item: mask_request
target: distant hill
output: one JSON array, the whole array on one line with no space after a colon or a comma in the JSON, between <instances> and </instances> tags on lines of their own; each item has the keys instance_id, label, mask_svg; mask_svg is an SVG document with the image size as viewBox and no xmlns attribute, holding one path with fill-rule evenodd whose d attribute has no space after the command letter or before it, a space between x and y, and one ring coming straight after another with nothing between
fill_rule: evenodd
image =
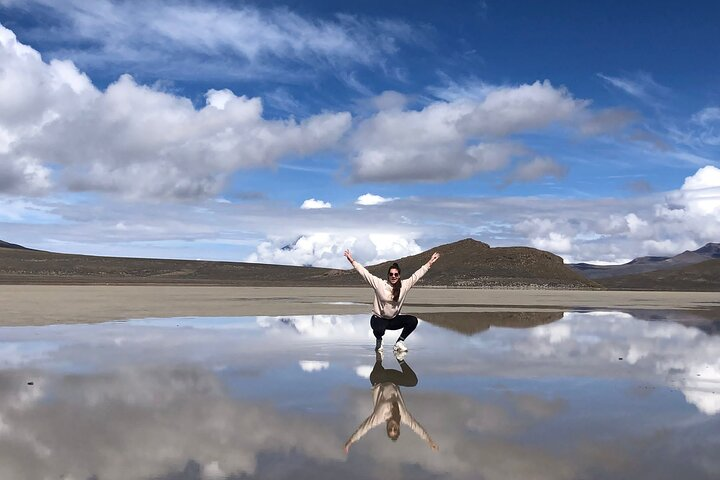
<instances>
[{"instance_id":1,"label":"distant hill","mask_svg":"<svg viewBox=\"0 0 720 480\"><path fill-rule=\"evenodd\" d=\"M191 284L261 286L361 286L364 282L353 269L343 270L250 263L106 257L63 254L16 248L0 248L0 283L28 283ZM431 252L438 251L442 256L420 283L427 286L472 287L586 288L601 288L597 283L589 281L563 264L562 258L548 252L526 247L505 247L491 248L486 244L470 238L437 247L420 254L399 259L404 276L409 276L430 258ZM368 267L370 271L384 279L391 261Z\"/></svg>"},{"instance_id":2,"label":"distant hill","mask_svg":"<svg viewBox=\"0 0 720 480\"><path fill-rule=\"evenodd\" d=\"M307 284L319 284L327 281L325 275L331 269L248 263L108 257L53 253L29 249L0 247L0 283L57 284L61 283L76 284L174 284L256 286L283 286Z\"/></svg>"},{"instance_id":3,"label":"distant hill","mask_svg":"<svg viewBox=\"0 0 720 480\"><path fill-rule=\"evenodd\" d=\"M651 256L637 258L625 264L600 266L586 263L570 264L569 267L589 279L601 281L601 283L606 284L600 280L603 279L613 277L633 275L662 270L674 269L680 267L692 265L707 261L709 259L720 258L720 243L709 243L704 246L694 251L686 251L673 257Z\"/></svg>"},{"instance_id":4,"label":"distant hill","mask_svg":"<svg viewBox=\"0 0 720 480\"><path fill-rule=\"evenodd\" d=\"M695 252L701 255L715 259L720 258L720 243L709 243L697 250Z\"/></svg>"},{"instance_id":5,"label":"distant hill","mask_svg":"<svg viewBox=\"0 0 720 480\"><path fill-rule=\"evenodd\" d=\"M720 257L699 263L661 270L637 274L605 278L599 280L606 287L612 289L657 290L700 291L720 291Z\"/></svg>"},{"instance_id":6,"label":"distant hill","mask_svg":"<svg viewBox=\"0 0 720 480\"><path fill-rule=\"evenodd\" d=\"M28 250L30 250L25 247L16 244L10 243L0 240L0 248L15 249Z\"/></svg>"},{"instance_id":7,"label":"distant hill","mask_svg":"<svg viewBox=\"0 0 720 480\"><path fill-rule=\"evenodd\" d=\"M598 284L573 271L564 264L562 258L549 252L527 247L499 247L493 248L482 242L472 239L465 239L460 241L436 247L420 254L406 257L397 260L402 270L402 276L407 277L429 260L431 253L437 251L442 257L422 279L422 284L431 286L474 287L584 288L600 288ZM345 271L335 275L334 281L338 284L357 283L357 274L353 271ZM381 278L385 278L392 261L388 261L377 265L369 266L368 271Z\"/></svg>"}]
</instances>

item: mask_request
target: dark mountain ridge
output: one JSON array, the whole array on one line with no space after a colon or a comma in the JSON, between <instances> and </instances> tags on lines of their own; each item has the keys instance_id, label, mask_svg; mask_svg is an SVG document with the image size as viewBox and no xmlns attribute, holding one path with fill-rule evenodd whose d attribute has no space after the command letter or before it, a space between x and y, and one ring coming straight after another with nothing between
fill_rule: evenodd
<instances>
[{"instance_id":1,"label":"dark mountain ridge","mask_svg":"<svg viewBox=\"0 0 720 480\"><path fill-rule=\"evenodd\" d=\"M659 290L682 291L720 291L720 258L715 258L698 263L631 275L624 275L605 278L598 280L606 287L612 289L635 290Z\"/></svg>"},{"instance_id":2,"label":"dark mountain ridge","mask_svg":"<svg viewBox=\"0 0 720 480\"><path fill-rule=\"evenodd\" d=\"M589 279L601 281L606 278L639 274L670 269L697 264L715 258L720 258L720 243L709 243L694 251L686 251L672 257L652 256L639 257L620 265L595 265L586 263L568 264L570 268Z\"/></svg>"},{"instance_id":3,"label":"dark mountain ridge","mask_svg":"<svg viewBox=\"0 0 720 480\"><path fill-rule=\"evenodd\" d=\"M10 243L0 240L0 248L14 249L29 250L31 250L27 248L16 244Z\"/></svg>"},{"instance_id":4,"label":"dark mountain ridge","mask_svg":"<svg viewBox=\"0 0 720 480\"><path fill-rule=\"evenodd\" d=\"M353 269L343 270L323 268L275 265L252 263L105 257L55 253L17 248L0 248L0 283L10 283L157 284L177 284L259 286L362 286L364 281ZM569 269L557 255L527 247L493 247L473 239L465 239L397 260L403 270L403 277L409 276L429 259L432 252L439 251L441 258L421 281L421 285L460 287L596 288L601 287ZM391 261L367 267L374 274L384 279Z\"/></svg>"}]
</instances>

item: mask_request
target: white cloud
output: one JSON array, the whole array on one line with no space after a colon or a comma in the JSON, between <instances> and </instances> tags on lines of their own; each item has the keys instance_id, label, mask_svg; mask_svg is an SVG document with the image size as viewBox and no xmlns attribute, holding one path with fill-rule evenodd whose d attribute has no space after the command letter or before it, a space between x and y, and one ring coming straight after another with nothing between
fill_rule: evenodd
<instances>
[{"instance_id":1,"label":"white cloud","mask_svg":"<svg viewBox=\"0 0 720 480\"><path fill-rule=\"evenodd\" d=\"M706 125L720 121L720 107L706 107L692 116L692 122L698 123L702 125Z\"/></svg>"},{"instance_id":2,"label":"white cloud","mask_svg":"<svg viewBox=\"0 0 720 480\"><path fill-rule=\"evenodd\" d=\"M563 255L568 261L591 260L623 260L644 255L675 255L686 250L694 250L708 242L717 242L720 237L720 169L714 166L705 166L687 178L679 189L668 192L662 197L652 195L624 205L619 202L612 202L605 214L600 213L604 202L595 201L597 206L595 210L588 206L575 213L567 203L560 212L543 214L516 224L515 230L528 238L533 245Z\"/></svg>"},{"instance_id":3,"label":"white cloud","mask_svg":"<svg viewBox=\"0 0 720 480\"><path fill-rule=\"evenodd\" d=\"M300 208L303 209L327 209L332 208L331 202L325 202L321 200L318 200L314 198L310 198L305 200L302 204Z\"/></svg>"},{"instance_id":4,"label":"white cloud","mask_svg":"<svg viewBox=\"0 0 720 480\"><path fill-rule=\"evenodd\" d=\"M301 236L293 242L286 239L278 238L263 242L258 246L256 252L250 255L246 260L252 262L281 264L292 265L310 265L318 267L337 268L348 268L349 266L343 255L344 249L351 249L355 258L363 264L372 264L416 254L422 251L413 238L408 238L400 234L342 234L316 233Z\"/></svg>"},{"instance_id":5,"label":"white cloud","mask_svg":"<svg viewBox=\"0 0 720 480\"><path fill-rule=\"evenodd\" d=\"M656 97L665 95L669 93L669 89L657 83L650 74L643 72L639 72L635 74L623 77L613 76L602 74L598 74L599 77L607 82L614 87L619 89L629 95L637 98L647 103L653 104L657 103Z\"/></svg>"},{"instance_id":6,"label":"white cloud","mask_svg":"<svg viewBox=\"0 0 720 480\"><path fill-rule=\"evenodd\" d=\"M28 0L20 8L54 15L53 35L70 39L58 54L71 57L84 66L114 67L120 71L162 73L164 78L184 79L200 74L206 78L252 78L278 76L308 76L318 69L330 69L344 63L376 66L395 53L399 44L414 42L416 38L410 26L399 20L372 19L349 15L339 15L326 19L310 18L284 8L266 8L238 3L177 1L170 2L131 0L120 2L105 0L95 1L90 9L84 0ZM25 34L31 38L46 34L45 30L28 28ZM74 49L68 45L79 43L84 46Z\"/></svg>"},{"instance_id":7,"label":"white cloud","mask_svg":"<svg viewBox=\"0 0 720 480\"><path fill-rule=\"evenodd\" d=\"M373 194L367 193L358 197L355 203L357 205L366 206L370 206L377 205L385 203L390 202L397 198L388 198Z\"/></svg>"},{"instance_id":8,"label":"white cloud","mask_svg":"<svg viewBox=\"0 0 720 480\"><path fill-rule=\"evenodd\" d=\"M14 222L31 224L36 223L50 223L54 221L60 221L61 217L53 214L53 208L49 206L24 199L12 198L4 198L0 196L0 221L5 222Z\"/></svg>"},{"instance_id":9,"label":"white cloud","mask_svg":"<svg viewBox=\"0 0 720 480\"><path fill-rule=\"evenodd\" d=\"M558 254L570 253L572 250L572 245L571 238L557 232L550 232L544 237L531 237L530 240L531 244L536 248L549 251Z\"/></svg>"},{"instance_id":10,"label":"white cloud","mask_svg":"<svg viewBox=\"0 0 720 480\"><path fill-rule=\"evenodd\" d=\"M464 98L451 101L436 101L419 110L403 110L396 108L381 111L361 123L351 139L353 169L352 178L357 181L440 181L471 176L478 173L497 170L506 166L512 157L527 153L525 148L503 139L512 134L545 128L555 123L569 121L585 109L589 102L574 99L566 89L554 87L546 81L512 87L497 87L487 91L483 99ZM484 141L476 141L480 136Z\"/></svg>"},{"instance_id":11,"label":"white cloud","mask_svg":"<svg viewBox=\"0 0 720 480\"><path fill-rule=\"evenodd\" d=\"M655 214L658 219L665 220L668 225L675 224L682 224L682 228L688 228L692 234L702 233L701 237L706 238L710 235L720 236L720 169L714 166L706 166L701 168L693 175L686 178L680 190L675 191L668 194L664 203L657 206Z\"/></svg>"},{"instance_id":12,"label":"white cloud","mask_svg":"<svg viewBox=\"0 0 720 480\"><path fill-rule=\"evenodd\" d=\"M385 91L372 99L372 103L375 108L379 110L402 110L407 105L408 101L407 96L395 91Z\"/></svg>"},{"instance_id":13,"label":"white cloud","mask_svg":"<svg viewBox=\"0 0 720 480\"><path fill-rule=\"evenodd\" d=\"M189 99L137 84L131 76L124 75L102 93L69 62L44 63L36 51L17 42L11 31L0 26L0 128L2 171L1 191L30 194L50 189L53 181L71 190L113 192L136 198L193 198L213 196L219 192L229 174L241 168L270 166L286 155L302 156L334 146L350 125L350 113L324 113L301 120L265 120L261 99L238 96L228 90L208 90L206 106L197 111Z\"/></svg>"}]
</instances>

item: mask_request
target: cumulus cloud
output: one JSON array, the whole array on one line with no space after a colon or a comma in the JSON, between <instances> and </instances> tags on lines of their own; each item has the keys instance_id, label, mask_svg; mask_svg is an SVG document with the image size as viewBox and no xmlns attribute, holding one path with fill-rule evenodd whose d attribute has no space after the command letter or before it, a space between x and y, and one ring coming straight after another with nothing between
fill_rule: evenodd
<instances>
[{"instance_id":1,"label":"cumulus cloud","mask_svg":"<svg viewBox=\"0 0 720 480\"><path fill-rule=\"evenodd\" d=\"M293 155L303 156L333 146L350 126L350 115L346 113L319 114L302 120L265 120L261 99L238 96L228 90L209 90L206 95L206 105L197 111L189 99L140 85L125 74L101 93L71 62L44 62L36 51L18 42L11 31L0 26L0 134L3 176L2 191L30 193L49 189L54 182L69 190L113 192L132 197L177 198L196 198L217 195L229 174L241 168L269 166L284 156Z\"/></svg>"},{"instance_id":2,"label":"cumulus cloud","mask_svg":"<svg viewBox=\"0 0 720 480\"><path fill-rule=\"evenodd\" d=\"M667 195L664 203L656 207L655 215L658 220L665 220L657 225L675 231L679 229L687 229L689 234L701 239L720 238L720 169L714 166L707 166L700 169L693 175L686 178L681 188Z\"/></svg>"},{"instance_id":3,"label":"cumulus cloud","mask_svg":"<svg viewBox=\"0 0 720 480\"><path fill-rule=\"evenodd\" d=\"M558 254L564 254L572 252L572 245L571 238L557 232L550 232L544 237L531 237L530 240L531 244L536 248L549 251Z\"/></svg>"},{"instance_id":4,"label":"cumulus cloud","mask_svg":"<svg viewBox=\"0 0 720 480\"><path fill-rule=\"evenodd\" d=\"M406 237L401 234L355 234L347 235L324 233L315 233L301 236L294 241L289 242L285 239L277 238L262 242L257 248L256 252L250 255L246 260L252 262L292 265L310 265L318 267L337 268L347 268L348 264L343 255L344 249L351 249L355 258L363 264L373 264L422 252L422 250L413 238Z\"/></svg>"},{"instance_id":5,"label":"cumulus cloud","mask_svg":"<svg viewBox=\"0 0 720 480\"><path fill-rule=\"evenodd\" d=\"M395 91L386 91L372 99L372 103L375 108L379 110L402 110L407 105L408 101L407 96Z\"/></svg>"},{"instance_id":6,"label":"cumulus cloud","mask_svg":"<svg viewBox=\"0 0 720 480\"><path fill-rule=\"evenodd\" d=\"M720 169L710 165L699 169L696 173L686 178L682 186L661 196L651 195L625 205L613 202L605 204L612 207L603 214L589 214L590 210L574 212L569 208L557 213L547 213L515 224L515 230L528 238L534 246L561 254L571 261L588 260L596 254L595 260L626 260L643 255L675 255L685 250L693 250L708 242L717 242L720 237ZM596 202L600 210L603 202Z\"/></svg>"},{"instance_id":7,"label":"cumulus cloud","mask_svg":"<svg viewBox=\"0 0 720 480\"><path fill-rule=\"evenodd\" d=\"M388 198L373 194L367 193L358 197L355 203L357 205L366 206L370 206L377 205L389 202L395 200L395 198Z\"/></svg>"},{"instance_id":8,"label":"cumulus cloud","mask_svg":"<svg viewBox=\"0 0 720 480\"><path fill-rule=\"evenodd\" d=\"M329 202L325 202L321 200L318 200L314 198L306 199L302 204L300 208L303 209L325 209L332 208L332 204Z\"/></svg>"},{"instance_id":9,"label":"cumulus cloud","mask_svg":"<svg viewBox=\"0 0 720 480\"><path fill-rule=\"evenodd\" d=\"M568 122L585 109L589 102L575 99L565 88L556 88L547 81L513 87L496 87L487 91L483 99L465 98L448 101L436 101L419 110L403 110L396 107L381 111L360 123L351 140L353 173L352 178L357 181L439 181L468 177L481 172L495 171L507 166L512 157L527 153L525 148L506 139L509 135L545 128L557 122Z\"/></svg>"},{"instance_id":10,"label":"cumulus cloud","mask_svg":"<svg viewBox=\"0 0 720 480\"><path fill-rule=\"evenodd\" d=\"M341 252L347 247L364 263L403 257L437 245L470 236L495 246L529 245L562 255L568 263L582 261L620 263L642 255L674 255L720 239L718 167L708 166L700 169L674 190L621 197L577 199L550 196L408 197L370 207L347 204L335 205L330 209L306 210L265 200L232 204L207 201L179 210L171 203L144 202L141 208L118 199L108 199L101 209L89 202L66 202L48 196L31 201L0 197L0 217L3 221L3 240L36 248L78 253L235 260L348 268ZM391 238L385 240L380 234L389 232Z\"/></svg>"}]
</instances>

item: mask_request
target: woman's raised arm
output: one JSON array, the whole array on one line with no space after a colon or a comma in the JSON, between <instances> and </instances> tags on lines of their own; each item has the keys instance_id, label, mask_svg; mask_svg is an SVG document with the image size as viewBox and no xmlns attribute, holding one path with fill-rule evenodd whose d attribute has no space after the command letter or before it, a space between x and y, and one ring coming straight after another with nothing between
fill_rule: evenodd
<instances>
[{"instance_id":1,"label":"woman's raised arm","mask_svg":"<svg viewBox=\"0 0 720 480\"><path fill-rule=\"evenodd\" d=\"M353 267L366 281L369 284L374 288L382 288L383 280L373 275L362 265L358 262L354 260L349 249L346 249L344 253L345 256L352 265Z\"/></svg>"},{"instance_id":2,"label":"woman's raised arm","mask_svg":"<svg viewBox=\"0 0 720 480\"><path fill-rule=\"evenodd\" d=\"M409 288L413 286L420 278L425 275L430 268L440 257L439 253L435 252L431 256L430 260L419 269L408 279L407 283Z\"/></svg>"}]
</instances>

